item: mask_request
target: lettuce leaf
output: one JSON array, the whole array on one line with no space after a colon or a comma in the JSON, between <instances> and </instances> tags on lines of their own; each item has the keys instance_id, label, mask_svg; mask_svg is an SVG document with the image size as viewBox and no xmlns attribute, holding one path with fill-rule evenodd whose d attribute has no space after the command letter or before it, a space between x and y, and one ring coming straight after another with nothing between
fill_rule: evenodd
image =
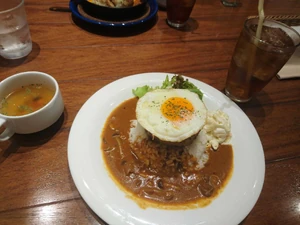
<instances>
[{"instance_id":1,"label":"lettuce leaf","mask_svg":"<svg viewBox=\"0 0 300 225\"><path fill-rule=\"evenodd\" d=\"M174 75L170 80L168 76L168 74L163 82L161 87L154 87L154 88L147 85L145 85L141 87L137 87L137 88L132 90L132 91L135 96L140 98L148 92L155 89L168 89L172 88L177 89L188 89L188 90L197 94L202 101L203 95L203 94L200 89L199 89L192 83L187 80L189 79L184 79L183 76L179 75Z\"/></svg>"},{"instance_id":2,"label":"lettuce leaf","mask_svg":"<svg viewBox=\"0 0 300 225\"><path fill-rule=\"evenodd\" d=\"M159 88L163 89L172 88L174 83L175 83L175 80L172 78L170 81L168 76L167 74L165 81L164 79L162 86Z\"/></svg>"},{"instance_id":3,"label":"lettuce leaf","mask_svg":"<svg viewBox=\"0 0 300 225\"><path fill-rule=\"evenodd\" d=\"M153 90L153 88L147 85L145 85L141 87L137 87L137 88L132 90L132 92L136 97L140 98L148 92L152 90Z\"/></svg>"}]
</instances>

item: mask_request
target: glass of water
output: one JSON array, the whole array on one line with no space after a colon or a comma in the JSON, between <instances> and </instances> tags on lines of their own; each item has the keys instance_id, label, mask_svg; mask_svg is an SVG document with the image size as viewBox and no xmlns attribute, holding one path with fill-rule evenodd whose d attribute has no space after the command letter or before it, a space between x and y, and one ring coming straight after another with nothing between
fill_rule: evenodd
<instances>
[{"instance_id":1,"label":"glass of water","mask_svg":"<svg viewBox=\"0 0 300 225\"><path fill-rule=\"evenodd\" d=\"M0 54L3 58L10 59L15 59L22 58L28 55L32 50L32 43L29 29L27 21L25 9L24 4L24 0L9 0L1 1L0 8Z\"/></svg>"}]
</instances>

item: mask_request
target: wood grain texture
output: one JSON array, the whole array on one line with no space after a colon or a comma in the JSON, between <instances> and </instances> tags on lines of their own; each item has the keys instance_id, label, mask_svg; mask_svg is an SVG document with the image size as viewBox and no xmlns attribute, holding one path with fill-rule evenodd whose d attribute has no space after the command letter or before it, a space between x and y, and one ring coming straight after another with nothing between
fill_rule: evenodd
<instances>
[{"instance_id":1,"label":"wood grain texture","mask_svg":"<svg viewBox=\"0 0 300 225\"><path fill-rule=\"evenodd\" d=\"M299 172L300 168L300 161L299 156L298 158L289 160L285 160L280 162L272 163L267 164L266 169L265 183L263 188L262 193L256 205L252 211L242 224L243 225L270 225L268 224L277 225L285 224L288 225L294 225L298 224L299 220L299 184L300 176ZM280 180L278 175L278 174L280 174Z\"/></svg>"},{"instance_id":2,"label":"wood grain texture","mask_svg":"<svg viewBox=\"0 0 300 225\"><path fill-rule=\"evenodd\" d=\"M27 58L13 61L0 58L0 80L18 72L35 70L49 73L58 81L65 104L65 112L53 126L39 133L30 135L15 135L8 141L0 143L0 224L104 224L82 199L74 183L69 170L67 153L68 135L77 112L90 96L106 85L120 78L135 74L150 72L162 72L182 74L197 79L210 85L218 90L223 91L231 56L244 21L248 16L257 14L257 1L242 0L242 6L237 8L223 7L219 0L201 0L197 1L186 29L178 30L170 28L166 23L166 12L159 9L157 18L144 26L130 29L109 29L89 25L76 20L67 12L53 12L48 9L52 6L68 6L69 0L50 0L44 1L24 0L33 43L33 50ZM300 153L300 79L280 80L275 78L249 103L239 105L249 118L257 130L264 149L266 164L266 173L264 186L259 200L242 225L295 225L299 223ZM300 14L300 1L296 0L283 1L279 0L265 0L265 13L271 15Z\"/></svg>"}]
</instances>

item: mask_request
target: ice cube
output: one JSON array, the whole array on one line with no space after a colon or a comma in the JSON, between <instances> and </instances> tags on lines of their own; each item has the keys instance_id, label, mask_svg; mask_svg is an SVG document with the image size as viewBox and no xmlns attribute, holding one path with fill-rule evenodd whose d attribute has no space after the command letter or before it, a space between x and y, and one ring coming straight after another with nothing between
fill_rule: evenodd
<instances>
[{"instance_id":1,"label":"ice cube","mask_svg":"<svg viewBox=\"0 0 300 225\"><path fill-rule=\"evenodd\" d=\"M283 48L285 47L294 46L294 42L293 41L287 34L287 33L280 28L271 27L267 26L263 26L262 29L261 40L262 40L272 45L273 46ZM253 24L249 27L252 32L252 34L255 34L257 29L257 25Z\"/></svg>"}]
</instances>

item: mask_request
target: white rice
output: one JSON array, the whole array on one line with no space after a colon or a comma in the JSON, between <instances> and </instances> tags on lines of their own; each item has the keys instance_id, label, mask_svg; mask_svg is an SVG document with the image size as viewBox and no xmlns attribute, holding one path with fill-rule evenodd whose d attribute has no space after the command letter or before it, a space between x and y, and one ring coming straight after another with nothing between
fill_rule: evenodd
<instances>
[{"instance_id":1,"label":"white rice","mask_svg":"<svg viewBox=\"0 0 300 225\"><path fill-rule=\"evenodd\" d=\"M199 169L203 168L206 162L208 161L209 157L209 156L206 150L207 148L207 138L205 130L201 130L194 141L193 142L193 143L188 146L185 147L185 150L188 151L189 154L194 156L197 160L198 164L198 169Z\"/></svg>"},{"instance_id":2,"label":"white rice","mask_svg":"<svg viewBox=\"0 0 300 225\"><path fill-rule=\"evenodd\" d=\"M130 143L140 143L143 139L147 138L147 134L145 130L137 121L138 120L131 120L130 123L131 123L131 127L129 133L129 139Z\"/></svg>"}]
</instances>

